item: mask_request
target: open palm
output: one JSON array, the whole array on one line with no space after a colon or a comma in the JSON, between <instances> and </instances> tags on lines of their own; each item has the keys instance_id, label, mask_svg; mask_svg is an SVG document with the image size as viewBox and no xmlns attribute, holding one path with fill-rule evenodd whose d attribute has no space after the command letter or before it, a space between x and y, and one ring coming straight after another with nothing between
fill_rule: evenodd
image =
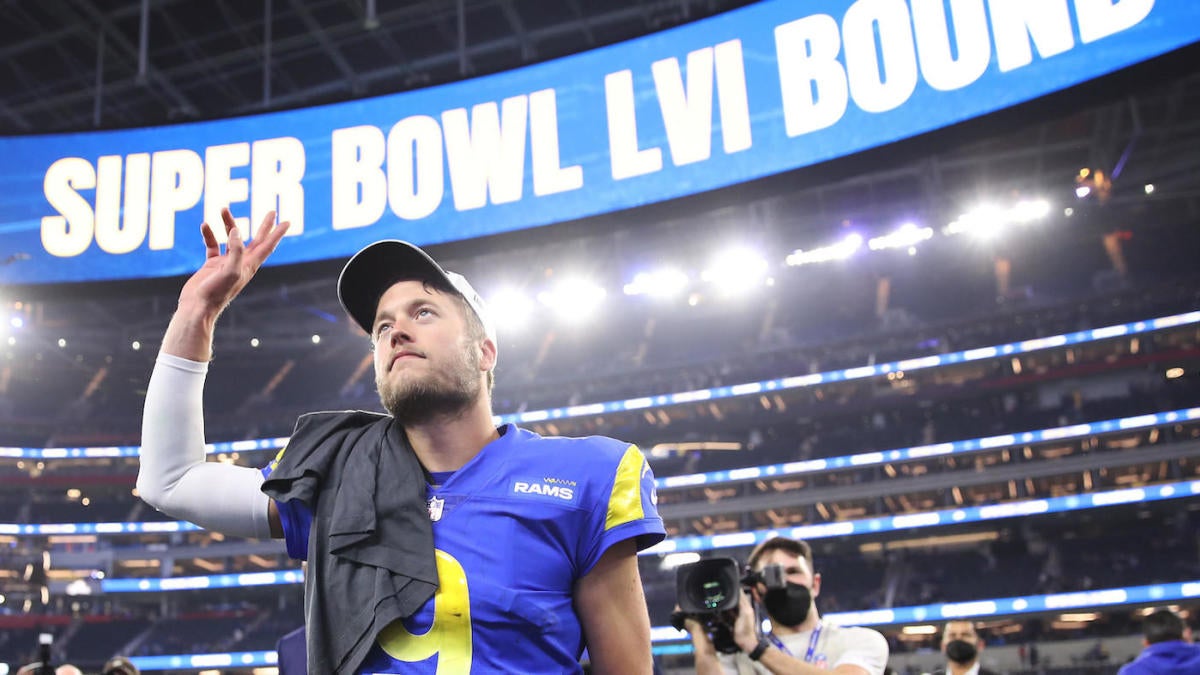
<instances>
[{"instance_id":1,"label":"open palm","mask_svg":"<svg viewBox=\"0 0 1200 675\"><path fill-rule=\"evenodd\" d=\"M225 254L221 252L220 245L209 223L202 223L201 229L206 248L206 261L185 284L181 292L180 303L197 305L211 311L220 312L237 296L275 249L289 227L289 222L275 224L276 213L272 211L266 215L253 239L249 244L245 244L229 209L224 207L221 213L228 241Z\"/></svg>"}]
</instances>

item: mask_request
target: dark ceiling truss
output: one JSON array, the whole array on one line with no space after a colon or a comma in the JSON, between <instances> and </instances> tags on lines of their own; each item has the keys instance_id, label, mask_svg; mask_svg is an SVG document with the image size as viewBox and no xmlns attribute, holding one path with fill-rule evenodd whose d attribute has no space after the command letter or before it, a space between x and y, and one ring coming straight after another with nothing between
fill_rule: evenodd
<instances>
[{"instance_id":1,"label":"dark ceiling truss","mask_svg":"<svg viewBox=\"0 0 1200 675\"><path fill-rule=\"evenodd\" d=\"M0 55L9 76L0 75L0 133L72 131L101 127L143 126L288 108L398 91L503 70L638 36L750 3L746 0L282 0L186 2L182 0L44 0L37 3L0 2Z\"/></svg>"}]
</instances>

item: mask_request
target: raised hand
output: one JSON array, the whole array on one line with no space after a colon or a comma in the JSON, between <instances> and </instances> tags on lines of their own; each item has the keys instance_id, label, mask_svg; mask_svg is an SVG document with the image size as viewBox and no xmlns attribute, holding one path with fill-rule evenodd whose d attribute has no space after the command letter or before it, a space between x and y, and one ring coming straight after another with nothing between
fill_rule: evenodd
<instances>
[{"instance_id":1,"label":"raised hand","mask_svg":"<svg viewBox=\"0 0 1200 675\"><path fill-rule=\"evenodd\" d=\"M225 253L221 252L220 246L210 224L202 224L201 229L206 248L206 261L185 284L180 294L179 305L163 338L162 352L197 361L208 361L211 357L214 326L219 315L246 285L277 246L288 229L289 223L275 223L275 211L266 215L251 243L245 244L230 212L227 207L221 211L228 242Z\"/></svg>"},{"instance_id":2,"label":"raised hand","mask_svg":"<svg viewBox=\"0 0 1200 675\"><path fill-rule=\"evenodd\" d=\"M206 249L206 260L200 269L190 278L181 291L180 305L205 314L219 314L246 285L277 246L289 227L287 222L275 224L275 211L268 212L250 244L245 244L229 209L225 207L221 213L228 241L226 252L222 254L219 244L211 226L206 222L200 226Z\"/></svg>"}]
</instances>

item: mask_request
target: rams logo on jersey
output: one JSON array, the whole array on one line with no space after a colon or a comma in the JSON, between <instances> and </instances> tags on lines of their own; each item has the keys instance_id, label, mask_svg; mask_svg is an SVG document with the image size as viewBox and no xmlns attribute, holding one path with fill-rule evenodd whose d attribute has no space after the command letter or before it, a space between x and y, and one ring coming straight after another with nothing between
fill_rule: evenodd
<instances>
[{"instance_id":1,"label":"rams logo on jersey","mask_svg":"<svg viewBox=\"0 0 1200 675\"><path fill-rule=\"evenodd\" d=\"M573 481L551 478L544 478L540 479L516 479L512 481L509 493L518 496L539 497L553 501L572 503L577 501L578 489Z\"/></svg>"}]
</instances>

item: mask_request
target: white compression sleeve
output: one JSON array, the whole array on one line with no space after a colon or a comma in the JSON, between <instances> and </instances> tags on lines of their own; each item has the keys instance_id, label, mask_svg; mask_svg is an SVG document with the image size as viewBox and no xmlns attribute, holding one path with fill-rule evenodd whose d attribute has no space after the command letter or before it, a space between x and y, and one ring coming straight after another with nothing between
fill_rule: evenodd
<instances>
[{"instance_id":1,"label":"white compression sleeve","mask_svg":"<svg viewBox=\"0 0 1200 675\"><path fill-rule=\"evenodd\" d=\"M271 538L268 511L269 497L260 491L264 479L259 469L206 461L203 420L203 390L208 364L159 353L147 391L142 423L142 443L137 488L140 497L155 508L173 517L187 520L207 529L235 536L264 539Z\"/></svg>"}]
</instances>

